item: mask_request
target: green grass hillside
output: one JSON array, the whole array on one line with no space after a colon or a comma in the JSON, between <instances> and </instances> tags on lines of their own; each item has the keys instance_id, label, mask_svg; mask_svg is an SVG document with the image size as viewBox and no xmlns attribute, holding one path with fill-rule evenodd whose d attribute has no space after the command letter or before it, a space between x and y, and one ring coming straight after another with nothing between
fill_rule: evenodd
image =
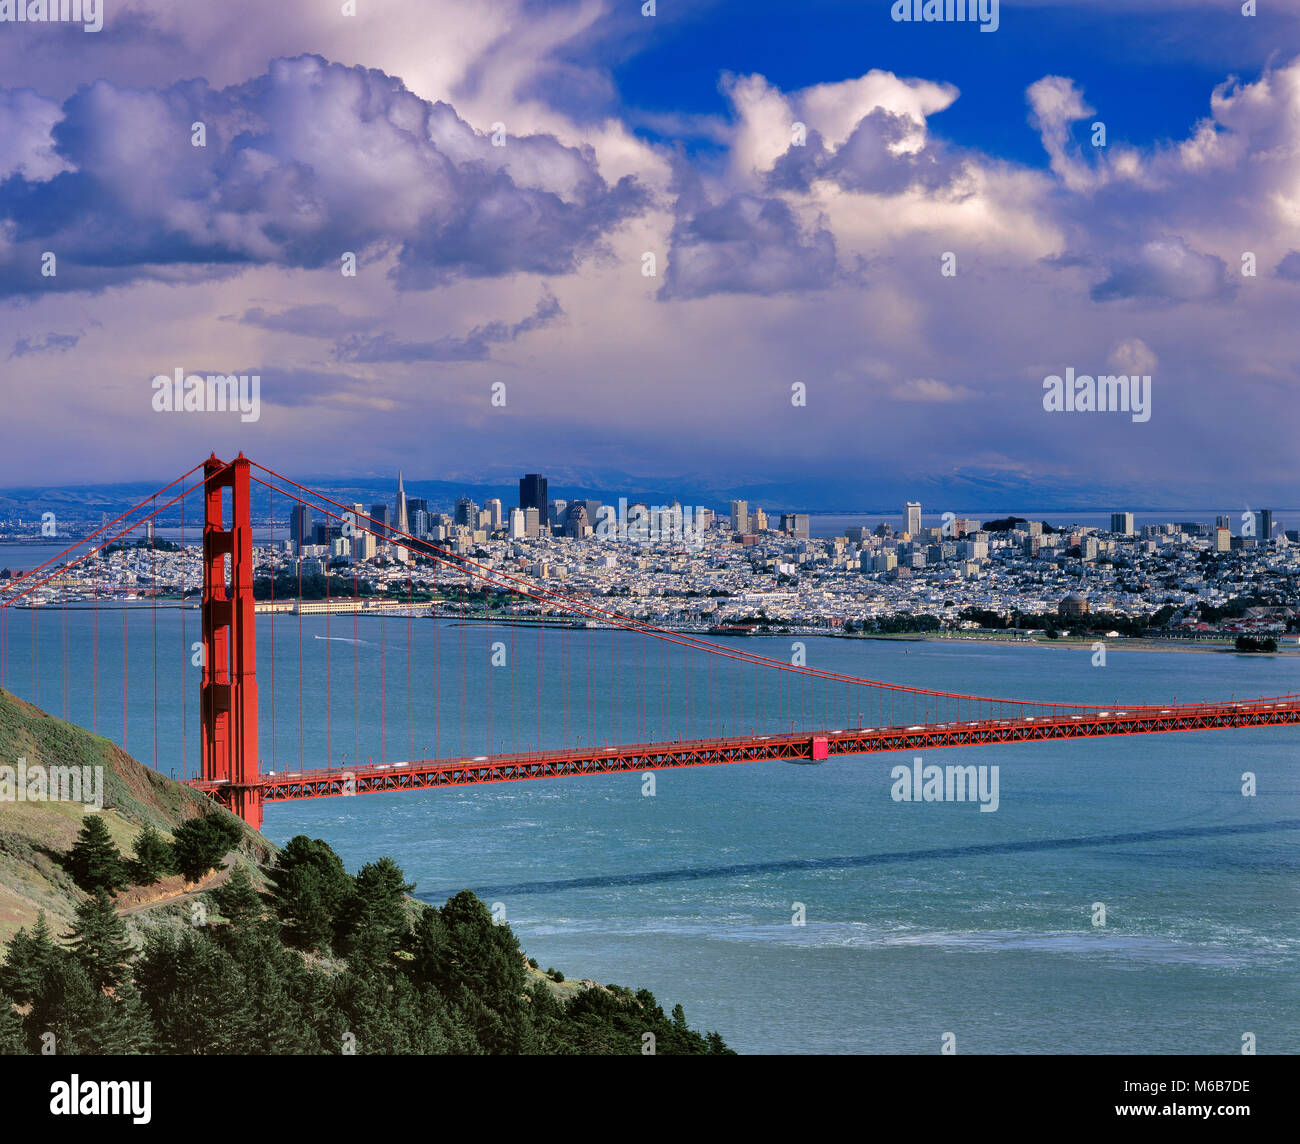
<instances>
[{"instance_id":1,"label":"green grass hillside","mask_svg":"<svg viewBox=\"0 0 1300 1144\"><path fill-rule=\"evenodd\" d=\"M0 689L0 765L14 767L20 757L29 764L104 767L104 809L100 814L122 854L132 857L134 840L145 825L152 825L168 842L178 824L212 809L212 803L204 796L134 760L108 739L60 720ZM89 896L77 887L60 861L76 839L85 811L81 804L65 802L21 802L0 800L0 944L8 940L21 927L31 928L40 909L45 911L52 931L59 936L70 928L76 906ZM117 904L124 909L147 901L175 896L186 889L178 874L147 888L131 888L118 895ZM238 851L250 864L268 861L275 848L259 834L244 825L245 839Z\"/></svg>"},{"instance_id":2,"label":"green grass hillside","mask_svg":"<svg viewBox=\"0 0 1300 1144\"><path fill-rule=\"evenodd\" d=\"M527 960L514 933L467 890L438 909L418 902L398 865L381 856L351 876L326 841L299 836L279 848L200 794L144 766L104 738L65 723L0 689L0 765L102 767L104 807L97 812L67 801L19 801L0 787L0 1054L42 1052L49 1043L62 1053L441 1054L663 1053L668 1055L729 1053L720 1035L689 1028L681 1005L666 1013L650 992L566 977Z\"/></svg>"}]
</instances>

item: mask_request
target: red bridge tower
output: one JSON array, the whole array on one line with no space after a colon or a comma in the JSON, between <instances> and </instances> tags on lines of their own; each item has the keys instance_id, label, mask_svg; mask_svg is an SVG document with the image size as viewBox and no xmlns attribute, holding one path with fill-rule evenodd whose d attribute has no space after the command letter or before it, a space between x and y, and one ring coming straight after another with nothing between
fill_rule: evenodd
<instances>
[{"instance_id":1,"label":"red bridge tower","mask_svg":"<svg viewBox=\"0 0 1300 1144\"><path fill-rule=\"evenodd\" d=\"M262 791L258 784L259 768L250 488L250 462L241 454L227 465L213 455L205 462L203 555L204 573L202 602L203 660L201 690L201 779L223 784L214 795L229 809L256 829L262 824ZM223 500L229 488L230 526L224 527Z\"/></svg>"}]
</instances>

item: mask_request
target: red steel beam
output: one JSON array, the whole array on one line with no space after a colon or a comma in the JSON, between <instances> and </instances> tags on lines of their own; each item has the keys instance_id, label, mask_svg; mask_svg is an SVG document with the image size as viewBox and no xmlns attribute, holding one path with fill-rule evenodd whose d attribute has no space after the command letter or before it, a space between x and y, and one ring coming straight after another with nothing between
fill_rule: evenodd
<instances>
[{"instance_id":1,"label":"red steel beam","mask_svg":"<svg viewBox=\"0 0 1300 1144\"><path fill-rule=\"evenodd\" d=\"M263 775L258 780L262 800L277 801L428 789L439 787L763 761L814 760L820 757L1130 735L1292 725L1300 724L1300 699L1286 697L1282 700L1140 708L1107 714L809 732L565 750L516 755L486 756ZM196 780L190 784L225 803L228 793L224 783Z\"/></svg>"}]
</instances>

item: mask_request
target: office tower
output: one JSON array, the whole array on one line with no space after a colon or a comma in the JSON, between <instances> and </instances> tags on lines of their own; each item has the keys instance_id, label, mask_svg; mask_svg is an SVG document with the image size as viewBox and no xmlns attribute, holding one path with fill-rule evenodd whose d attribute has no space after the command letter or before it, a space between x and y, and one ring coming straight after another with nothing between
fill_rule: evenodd
<instances>
[{"instance_id":1,"label":"office tower","mask_svg":"<svg viewBox=\"0 0 1300 1144\"><path fill-rule=\"evenodd\" d=\"M1261 543L1267 543L1271 539L1273 527L1273 510L1266 509L1255 512L1256 522L1256 534Z\"/></svg>"},{"instance_id":2,"label":"office tower","mask_svg":"<svg viewBox=\"0 0 1300 1144\"><path fill-rule=\"evenodd\" d=\"M906 502L905 509L905 531L914 536L919 535L921 530L921 506L919 502Z\"/></svg>"},{"instance_id":3,"label":"office tower","mask_svg":"<svg viewBox=\"0 0 1300 1144\"><path fill-rule=\"evenodd\" d=\"M591 530L591 524L588 518L583 502L575 502L568 510L566 515L565 534L570 537L580 539L587 535Z\"/></svg>"},{"instance_id":4,"label":"office tower","mask_svg":"<svg viewBox=\"0 0 1300 1144\"><path fill-rule=\"evenodd\" d=\"M1110 532L1130 537L1134 532L1134 514L1130 512L1117 512L1111 514Z\"/></svg>"},{"instance_id":5,"label":"office tower","mask_svg":"<svg viewBox=\"0 0 1300 1144\"><path fill-rule=\"evenodd\" d=\"M748 505L747 501L741 500L732 500L730 508L731 528L733 532L744 533L748 531L749 520Z\"/></svg>"},{"instance_id":6,"label":"office tower","mask_svg":"<svg viewBox=\"0 0 1300 1144\"><path fill-rule=\"evenodd\" d=\"M600 511L602 507L602 502L596 499L589 498L579 501L571 502L570 511L575 506L581 506L584 508L588 525L594 530L598 521Z\"/></svg>"},{"instance_id":7,"label":"office tower","mask_svg":"<svg viewBox=\"0 0 1300 1144\"><path fill-rule=\"evenodd\" d=\"M359 561L371 560L376 556L378 542L372 532L358 528L352 539L352 553L355 559Z\"/></svg>"},{"instance_id":8,"label":"office tower","mask_svg":"<svg viewBox=\"0 0 1300 1144\"><path fill-rule=\"evenodd\" d=\"M413 518L415 512L420 511L428 512L427 498L407 498L407 504L408 514Z\"/></svg>"},{"instance_id":9,"label":"office tower","mask_svg":"<svg viewBox=\"0 0 1300 1144\"><path fill-rule=\"evenodd\" d=\"M456 524L466 526L471 528L475 527L477 521L478 507L470 497L462 495L455 503L454 515Z\"/></svg>"},{"instance_id":10,"label":"office tower","mask_svg":"<svg viewBox=\"0 0 1300 1144\"><path fill-rule=\"evenodd\" d=\"M524 538L525 534L525 520L524 511L518 508L511 508L509 515L509 523L508 532L510 539L515 540Z\"/></svg>"},{"instance_id":11,"label":"office tower","mask_svg":"<svg viewBox=\"0 0 1300 1144\"><path fill-rule=\"evenodd\" d=\"M402 473L399 469L396 511L396 536L403 538L409 535L409 526L408 513Z\"/></svg>"},{"instance_id":12,"label":"office tower","mask_svg":"<svg viewBox=\"0 0 1300 1144\"><path fill-rule=\"evenodd\" d=\"M809 514L793 513L784 513L781 517L780 529L782 533L800 539L808 539L810 532Z\"/></svg>"},{"instance_id":13,"label":"office tower","mask_svg":"<svg viewBox=\"0 0 1300 1144\"><path fill-rule=\"evenodd\" d=\"M524 523L524 535L529 538L537 538L540 534L540 514L538 509L534 507L522 508Z\"/></svg>"},{"instance_id":14,"label":"office tower","mask_svg":"<svg viewBox=\"0 0 1300 1144\"><path fill-rule=\"evenodd\" d=\"M503 521L503 507L500 498L489 498L486 502L485 507L490 514L491 526L492 530L501 529Z\"/></svg>"},{"instance_id":15,"label":"office tower","mask_svg":"<svg viewBox=\"0 0 1300 1144\"><path fill-rule=\"evenodd\" d=\"M298 504L293 507L290 516L290 537L296 555L300 555L303 544L311 543L311 538L313 534L313 522L310 510L306 505Z\"/></svg>"},{"instance_id":16,"label":"office tower","mask_svg":"<svg viewBox=\"0 0 1300 1144\"><path fill-rule=\"evenodd\" d=\"M1216 518L1216 529L1221 528L1231 529L1231 518L1227 515L1218 515Z\"/></svg>"},{"instance_id":17,"label":"office tower","mask_svg":"<svg viewBox=\"0 0 1300 1144\"><path fill-rule=\"evenodd\" d=\"M768 521L766 513L760 508L756 508L751 515L751 525L754 532L764 532L768 530Z\"/></svg>"},{"instance_id":18,"label":"office tower","mask_svg":"<svg viewBox=\"0 0 1300 1144\"><path fill-rule=\"evenodd\" d=\"M519 508L526 510L531 507L539 511L539 518L544 516L547 510L548 504L547 478L539 474L528 474L519 480Z\"/></svg>"},{"instance_id":19,"label":"office tower","mask_svg":"<svg viewBox=\"0 0 1300 1144\"><path fill-rule=\"evenodd\" d=\"M391 535L391 518L389 505L384 503L371 505L370 515L374 522L370 526L381 540L387 540Z\"/></svg>"},{"instance_id":20,"label":"office tower","mask_svg":"<svg viewBox=\"0 0 1300 1144\"><path fill-rule=\"evenodd\" d=\"M547 517L548 522L553 531L563 530L568 504L567 500L561 499L549 501Z\"/></svg>"},{"instance_id":21,"label":"office tower","mask_svg":"<svg viewBox=\"0 0 1300 1144\"><path fill-rule=\"evenodd\" d=\"M427 537L429 529L429 513L423 508L418 508L410 511L411 519L411 534L422 539Z\"/></svg>"}]
</instances>

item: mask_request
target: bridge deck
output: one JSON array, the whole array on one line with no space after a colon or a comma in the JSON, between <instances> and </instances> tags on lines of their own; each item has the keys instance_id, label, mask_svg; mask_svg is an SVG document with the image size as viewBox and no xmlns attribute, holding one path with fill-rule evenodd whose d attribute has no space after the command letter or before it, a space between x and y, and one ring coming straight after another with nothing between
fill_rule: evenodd
<instances>
[{"instance_id":1,"label":"bridge deck","mask_svg":"<svg viewBox=\"0 0 1300 1144\"><path fill-rule=\"evenodd\" d=\"M441 759L260 775L257 785L265 802L534 779L618 773L680 767L764 761L811 760L832 756L1128 735L1291 725L1300 723L1300 695L1250 701L1193 705L1149 706L979 721L848 729L583 748L579 747L543 752ZM192 779L190 785L225 802L231 784Z\"/></svg>"}]
</instances>

